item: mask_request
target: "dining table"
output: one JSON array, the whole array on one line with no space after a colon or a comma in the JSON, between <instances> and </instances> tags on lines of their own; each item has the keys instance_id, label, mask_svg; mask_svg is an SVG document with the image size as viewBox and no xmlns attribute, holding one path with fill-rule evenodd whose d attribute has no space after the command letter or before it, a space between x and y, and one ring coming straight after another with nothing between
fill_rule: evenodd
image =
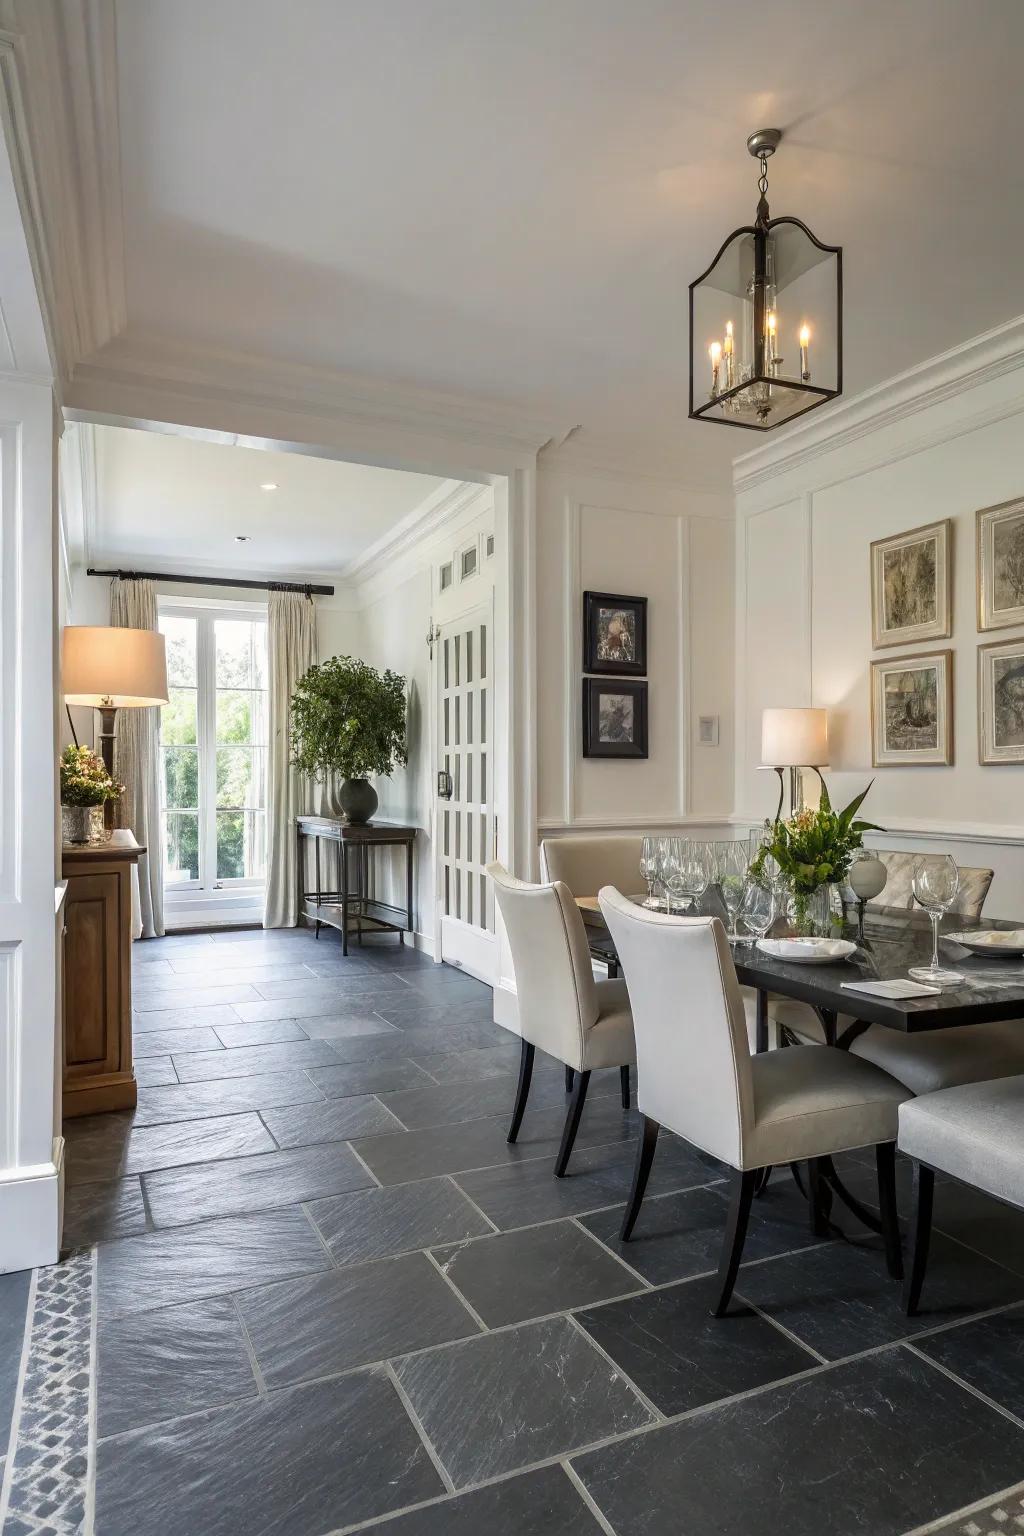
<instances>
[{"instance_id":1,"label":"dining table","mask_svg":"<svg viewBox=\"0 0 1024 1536\"><path fill-rule=\"evenodd\" d=\"M909 967L929 965L932 952L931 920L923 910L869 905L865 915L864 936L848 959L814 964L772 956L759 947L755 936L743 934L731 947L738 982L753 989L757 998L755 1047L758 1052L769 1049L768 996L780 996L809 1004L820 1019L826 1043L846 1050L872 1023L907 1033L1018 1019L1024 1028L1024 956L977 955L956 942L953 933L1017 929L1024 925L1007 920L971 919L947 913L940 922L940 959L964 978L931 995L899 999L875 997L845 988L843 983L908 979ZM595 895L576 898L594 955L603 959L616 954L614 944ZM881 1230L878 1216L849 1193L833 1166L826 1169L827 1182L843 1202L873 1231ZM703 898L678 916L718 916L729 926L720 895L712 885ZM856 925L848 923L833 936L857 940ZM779 920L768 933L773 937L786 929Z\"/></svg>"}]
</instances>

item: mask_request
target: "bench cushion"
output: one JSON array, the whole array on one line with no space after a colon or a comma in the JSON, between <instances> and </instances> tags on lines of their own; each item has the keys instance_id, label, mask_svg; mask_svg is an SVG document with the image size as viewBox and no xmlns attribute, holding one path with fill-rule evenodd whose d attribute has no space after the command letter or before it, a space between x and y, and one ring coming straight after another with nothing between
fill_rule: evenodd
<instances>
[{"instance_id":1,"label":"bench cushion","mask_svg":"<svg viewBox=\"0 0 1024 1536\"><path fill-rule=\"evenodd\" d=\"M905 1101L899 1108L899 1148L909 1155L1015 1206L1024 1207L1024 1075L948 1089Z\"/></svg>"}]
</instances>

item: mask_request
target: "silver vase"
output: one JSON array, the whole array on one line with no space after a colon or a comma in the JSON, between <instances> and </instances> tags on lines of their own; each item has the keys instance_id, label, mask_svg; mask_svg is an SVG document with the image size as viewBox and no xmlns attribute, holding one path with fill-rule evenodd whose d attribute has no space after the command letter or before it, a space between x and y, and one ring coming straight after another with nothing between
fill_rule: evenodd
<instances>
[{"instance_id":1,"label":"silver vase","mask_svg":"<svg viewBox=\"0 0 1024 1536\"><path fill-rule=\"evenodd\" d=\"M91 806L62 806L62 837L65 844L92 844L104 841L104 808L102 804Z\"/></svg>"}]
</instances>

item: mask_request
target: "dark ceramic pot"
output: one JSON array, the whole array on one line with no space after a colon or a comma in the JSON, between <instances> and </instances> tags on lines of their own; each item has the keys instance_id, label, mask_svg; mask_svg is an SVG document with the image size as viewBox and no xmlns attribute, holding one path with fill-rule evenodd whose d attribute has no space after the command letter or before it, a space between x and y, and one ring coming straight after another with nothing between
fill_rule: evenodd
<instances>
[{"instance_id":1,"label":"dark ceramic pot","mask_svg":"<svg viewBox=\"0 0 1024 1536\"><path fill-rule=\"evenodd\" d=\"M338 791L338 802L349 823L362 826L371 820L378 807L378 797L376 791L366 778L353 778L344 780Z\"/></svg>"}]
</instances>

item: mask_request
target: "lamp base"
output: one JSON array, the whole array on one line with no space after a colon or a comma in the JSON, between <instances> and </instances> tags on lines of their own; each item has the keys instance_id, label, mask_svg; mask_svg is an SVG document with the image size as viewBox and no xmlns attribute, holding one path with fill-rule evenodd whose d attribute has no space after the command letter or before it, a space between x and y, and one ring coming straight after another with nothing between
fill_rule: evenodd
<instances>
[{"instance_id":1,"label":"lamp base","mask_svg":"<svg viewBox=\"0 0 1024 1536\"><path fill-rule=\"evenodd\" d=\"M117 710L116 706L100 706L99 711L101 718L101 729L99 735L100 753L105 769L114 778L114 750ZM114 817L114 801L107 801L104 806L104 826L108 832L112 830Z\"/></svg>"}]
</instances>

